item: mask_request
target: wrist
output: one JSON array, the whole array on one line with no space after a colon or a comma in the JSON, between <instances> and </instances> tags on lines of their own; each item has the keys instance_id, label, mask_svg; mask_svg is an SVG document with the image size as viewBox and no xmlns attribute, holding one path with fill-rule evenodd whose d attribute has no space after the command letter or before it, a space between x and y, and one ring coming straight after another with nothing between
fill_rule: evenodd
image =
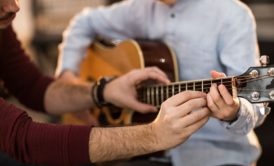
<instances>
[{"instance_id":1,"label":"wrist","mask_svg":"<svg viewBox=\"0 0 274 166\"><path fill-rule=\"evenodd\" d=\"M160 139L164 136L161 134L163 134L160 130L160 129L156 121L152 121L154 122L147 124L149 129L150 129L150 134L154 141L154 146L158 148L154 150L159 151L164 149L167 149L168 147L169 146L165 145L165 142Z\"/></svg>"},{"instance_id":2,"label":"wrist","mask_svg":"<svg viewBox=\"0 0 274 166\"><path fill-rule=\"evenodd\" d=\"M91 92L91 96L93 100L93 101L97 107L101 108L102 107L109 105L110 103L106 101L104 96L104 92L106 85L114 79L114 77L102 77L97 81L95 82L92 88Z\"/></svg>"},{"instance_id":3,"label":"wrist","mask_svg":"<svg viewBox=\"0 0 274 166\"><path fill-rule=\"evenodd\" d=\"M227 119L223 119L222 121L224 121L230 124L231 124L238 120L239 116L239 109L234 116Z\"/></svg>"}]
</instances>

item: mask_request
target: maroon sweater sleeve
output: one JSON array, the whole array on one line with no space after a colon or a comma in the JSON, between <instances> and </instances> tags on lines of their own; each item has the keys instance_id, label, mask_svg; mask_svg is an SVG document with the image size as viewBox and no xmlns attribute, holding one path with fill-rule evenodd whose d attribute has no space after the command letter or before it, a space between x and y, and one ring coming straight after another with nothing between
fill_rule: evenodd
<instances>
[{"instance_id":1,"label":"maroon sweater sleeve","mask_svg":"<svg viewBox=\"0 0 274 166\"><path fill-rule=\"evenodd\" d=\"M26 106L35 110L44 111L44 95L46 88L51 82L53 79L44 75L42 75L35 65L31 61L25 53L21 46L20 42L17 40L16 35L11 27L6 28L8 29L1 30L0 41L0 78L4 81L5 85L12 94L22 103Z\"/></svg>"},{"instance_id":2,"label":"maroon sweater sleeve","mask_svg":"<svg viewBox=\"0 0 274 166\"><path fill-rule=\"evenodd\" d=\"M6 103L3 99L0 98L0 147L1 151L22 162L27 163L43 165L53 165L57 166L62 165L62 166L73 165L81 165L89 163L89 155L88 151L89 135L91 127L85 126L58 125L50 124L45 124L33 122L29 116L23 111L10 104Z\"/></svg>"},{"instance_id":3,"label":"maroon sweater sleeve","mask_svg":"<svg viewBox=\"0 0 274 166\"><path fill-rule=\"evenodd\" d=\"M89 134L92 127L84 126L68 126L62 125L44 124L33 122L31 118L23 111L10 104L7 103L0 97L0 151L1 151L18 160L27 163L43 165L81 165L85 163L89 163L89 154L88 150L89 144ZM9 91L13 94L25 105L36 110L44 110L44 95L47 87L53 80L50 78L42 75L25 54L20 45L20 43L16 38L16 36L11 27L4 30L0 30L0 77L4 82Z\"/></svg>"}]
</instances>

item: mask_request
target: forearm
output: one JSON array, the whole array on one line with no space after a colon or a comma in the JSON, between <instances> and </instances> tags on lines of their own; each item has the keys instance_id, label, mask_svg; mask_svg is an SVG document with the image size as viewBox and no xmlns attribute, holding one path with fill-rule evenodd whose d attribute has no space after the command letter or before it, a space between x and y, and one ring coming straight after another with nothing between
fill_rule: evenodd
<instances>
[{"instance_id":1,"label":"forearm","mask_svg":"<svg viewBox=\"0 0 274 166\"><path fill-rule=\"evenodd\" d=\"M70 80L58 79L50 85L47 90L45 96L45 107L47 112L52 114L56 114L57 115L69 112L73 112L86 110L94 106L94 104L90 94L91 92L92 84L78 80Z\"/></svg>"},{"instance_id":2,"label":"forearm","mask_svg":"<svg viewBox=\"0 0 274 166\"><path fill-rule=\"evenodd\" d=\"M135 156L149 153L161 150L164 148L163 145L158 144L157 138L152 126L152 123L147 125L142 125L125 127L107 128L93 128L90 135L89 149L90 159L93 162L99 162L108 160L121 159L127 158Z\"/></svg>"}]
</instances>

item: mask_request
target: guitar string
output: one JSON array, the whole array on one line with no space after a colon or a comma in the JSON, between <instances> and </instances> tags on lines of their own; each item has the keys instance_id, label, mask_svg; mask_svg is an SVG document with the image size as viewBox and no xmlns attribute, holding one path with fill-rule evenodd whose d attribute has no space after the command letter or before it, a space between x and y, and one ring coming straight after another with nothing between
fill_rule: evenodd
<instances>
[{"instance_id":1,"label":"guitar string","mask_svg":"<svg viewBox=\"0 0 274 166\"><path fill-rule=\"evenodd\" d=\"M217 81L221 81L221 79L217 79L219 80L208 80L193 82L182 82L177 84L163 85L162 86L166 87L170 88L169 87L175 86L173 87L177 86L186 85L189 87L194 87L193 85L198 83L198 85L201 85L203 81L203 86L210 86L215 83L219 83L221 82L215 82ZM270 77L272 76L264 75L263 76L255 78L250 77L247 79L238 79L237 77L237 81L242 81L239 83L246 83L259 80L264 79L268 77ZM227 77L225 81L223 78L224 81L220 83L224 84L224 86L227 82L228 85L231 85L232 81L229 80L233 79L231 77L228 81ZM162 85L153 85L145 87L146 88L157 88L162 87L160 86ZM197 86L196 84L195 87ZM207 83L204 83L205 82Z\"/></svg>"},{"instance_id":2,"label":"guitar string","mask_svg":"<svg viewBox=\"0 0 274 166\"><path fill-rule=\"evenodd\" d=\"M271 90L274 90L274 88L267 90L253 89L239 88L237 88L238 91L253 92L255 91L260 92L267 92ZM186 90L183 89L182 91L174 90L174 93L175 94L177 94ZM209 92L209 88L205 88L207 89L204 89L203 88L204 92ZM173 93L170 92L169 91L168 96L172 96L173 94ZM197 88L197 89L194 90L196 91L202 91L202 89ZM228 91L232 91L232 88L227 88ZM167 95L166 93L163 94L166 94Z\"/></svg>"},{"instance_id":3,"label":"guitar string","mask_svg":"<svg viewBox=\"0 0 274 166\"><path fill-rule=\"evenodd\" d=\"M174 87L178 86L185 85L189 87L195 87L193 86L194 84L196 88L197 86L202 84L203 82L203 86L210 86L215 83L219 83L221 82L217 82L222 80L221 79L218 79L214 80L207 80L192 82L187 82L189 81L172 84L166 85L151 85L146 87L142 87L144 88L161 88L163 86L163 87L167 87L169 88L174 86ZM238 79L236 80L240 81L244 80L246 82L242 82L240 83L245 83L253 81L260 80L257 78L251 78L251 77L248 79ZM224 79L223 78L222 84L224 84L228 83L228 85L229 85L233 82L229 80L233 79L231 78L230 77L228 81L228 78Z\"/></svg>"},{"instance_id":4,"label":"guitar string","mask_svg":"<svg viewBox=\"0 0 274 166\"><path fill-rule=\"evenodd\" d=\"M262 75L264 76L259 76L261 77L254 78L250 76L245 76L237 77L237 81L238 80L243 80L246 82L242 82L240 83L245 83L249 82L263 79L272 76L266 75ZM162 97L166 98L167 95L168 97L174 95L175 92L176 94L180 92L176 85L173 89L170 89L170 86L175 86L173 85L169 85L164 88L168 88L168 94L164 93L166 94ZM250 89L236 88L239 90L248 92L249 91L255 91L255 90L259 92L264 92L267 90L262 90ZM228 86L227 89L230 91L232 91L232 88L229 88L231 84L232 81L225 81L221 83ZM205 88L195 88L196 91L209 91L209 87L205 87ZM188 85L188 89L194 88L194 85L193 87L190 83L190 85ZM145 100L148 98L144 97L146 98L138 98L141 100ZM227 80L231 80L233 78L224 78ZM203 84L204 86L207 85L212 85L212 83L208 84ZM238 79L239 78L249 78L247 79ZM214 81L218 81L222 79L217 79L219 80L212 80ZM184 91L185 89L179 88ZM180 86L183 84L177 84ZM211 82L210 80L206 80L206 81L210 81ZM154 87L152 88L156 88L158 87ZM172 93L169 92L172 91ZM186 84L185 82L184 84ZM194 84L193 82L192 84ZM202 85L201 83L200 85ZM143 96L142 94L141 96ZM195 86L196 87L196 84ZM166 93L166 90L165 91Z\"/></svg>"},{"instance_id":5,"label":"guitar string","mask_svg":"<svg viewBox=\"0 0 274 166\"><path fill-rule=\"evenodd\" d=\"M239 91L250 92L255 92L253 91L260 92L268 92L268 90L264 90L252 89L246 89L238 88ZM168 92L168 97L166 97L166 93L164 97L165 98L159 99L158 98L158 103L161 103L168 98L174 95L175 94L169 93ZM140 101L147 102L147 98L145 97L143 98L139 98ZM178 91L176 92L174 93L176 94L181 93ZM158 104L154 104L154 105L158 106L160 104L156 105ZM232 88L231 88L227 90L232 90ZM200 91L198 88L196 91ZM155 101L156 103L156 100Z\"/></svg>"},{"instance_id":6,"label":"guitar string","mask_svg":"<svg viewBox=\"0 0 274 166\"><path fill-rule=\"evenodd\" d=\"M176 94L181 93L178 91L173 94L171 93L165 94L163 98L158 98L158 99L157 101L155 97L154 99L155 101L152 103L152 101L148 102L146 97L139 98L139 101L146 102L144 103L149 103L154 105L156 106L160 106L161 103L172 96L174 96ZM237 90L242 91L249 93L247 92L255 92L253 91L260 92L268 92L268 90L264 90L248 89L241 89L241 88ZM227 89L230 90L232 91L232 88L229 88L231 89ZM200 91L198 88L196 91ZM158 100L158 104L156 104L157 102ZM209 92L209 91L210 90L206 91ZM156 96L152 96L154 97ZM151 101L151 98L150 99Z\"/></svg>"},{"instance_id":7,"label":"guitar string","mask_svg":"<svg viewBox=\"0 0 274 166\"><path fill-rule=\"evenodd\" d=\"M263 76L260 78L252 78L248 80L246 78L245 82L241 82L241 83L245 83L258 80L264 79L266 77L271 77L269 76L265 75L267 76ZM170 85L168 85L164 88L168 88L168 91L172 91L173 90L169 88L172 86L174 86L174 88L172 89L177 90L179 89L178 86ZM194 89L199 89L199 88L196 83L195 87L194 85L193 87L194 84L187 84L188 88L189 89L193 89L191 88L197 87L197 88ZM228 87L231 85L232 81L226 81L222 83L224 85ZM208 86L210 85L211 87L212 83L208 84L203 84L203 86ZM149 87L152 88L158 88L161 86L156 87L157 86L153 87ZM185 84L178 84L180 86ZM202 89L204 89L208 88L206 87L204 88ZM180 89L182 89L181 86ZM201 83L200 85L202 85Z\"/></svg>"}]
</instances>

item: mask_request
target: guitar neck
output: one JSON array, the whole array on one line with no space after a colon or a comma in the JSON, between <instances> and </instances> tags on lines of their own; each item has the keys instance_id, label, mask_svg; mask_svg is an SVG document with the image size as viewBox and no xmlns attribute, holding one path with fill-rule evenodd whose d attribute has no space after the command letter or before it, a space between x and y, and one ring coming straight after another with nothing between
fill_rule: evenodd
<instances>
[{"instance_id":1,"label":"guitar neck","mask_svg":"<svg viewBox=\"0 0 274 166\"><path fill-rule=\"evenodd\" d=\"M212 84L224 84L231 94L233 94L232 89L234 77L225 77L227 78L214 79L198 80L192 81L188 81L176 82L166 85L155 85L143 86L139 88L137 92L139 101L156 106L156 107L160 107L161 103L172 96L184 91L190 90L193 91L199 91L203 92L208 93Z\"/></svg>"}]
</instances>

